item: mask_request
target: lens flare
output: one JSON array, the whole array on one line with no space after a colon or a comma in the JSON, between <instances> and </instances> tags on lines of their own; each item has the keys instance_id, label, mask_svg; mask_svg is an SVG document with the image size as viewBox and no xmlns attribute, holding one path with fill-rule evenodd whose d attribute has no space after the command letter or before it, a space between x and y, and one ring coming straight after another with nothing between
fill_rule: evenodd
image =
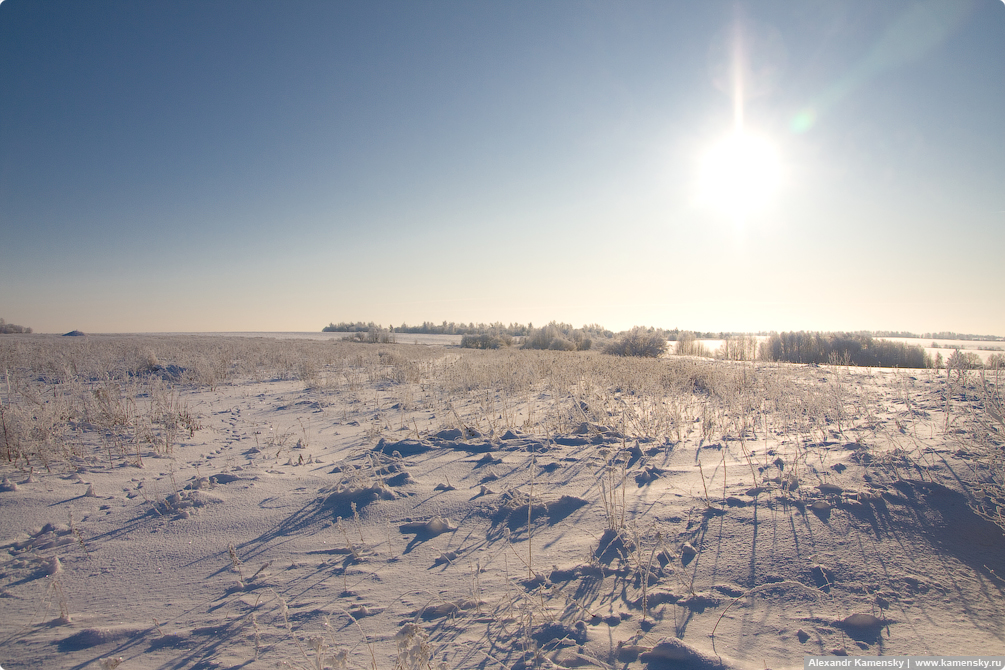
<instances>
[{"instance_id":1,"label":"lens flare","mask_svg":"<svg viewBox=\"0 0 1005 670\"><path fill-rule=\"evenodd\" d=\"M715 62L722 64L716 71L715 84L724 90L728 79L733 106L733 132L717 142L702 156L698 178L698 202L729 217L738 225L767 204L779 185L781 170L778 152L770 141L745 131L745 100L757 92L752 90L760 82L763 90L769 74L775 73L780 66L784 52L780 39L758 39L758 35L768 32L754 30L738 8L730 31L714 42ZM805 122L812 124L812 118Z\"/></svg>"}]
</instances>

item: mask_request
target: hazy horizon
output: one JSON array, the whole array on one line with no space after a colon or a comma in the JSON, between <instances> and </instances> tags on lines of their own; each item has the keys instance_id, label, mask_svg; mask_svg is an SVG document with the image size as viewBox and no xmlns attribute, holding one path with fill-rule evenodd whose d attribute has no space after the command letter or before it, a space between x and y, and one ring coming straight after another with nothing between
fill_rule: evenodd
<instances>
[{"instance_id":1,"label":"hazy horizon","mask_svg":"<svg viewBox=\"0 0 1005 670\"><path fill-rule=\"evenodd\" d=\"M858 334L866 333L880 339L900 340L913 338L943 342L978 342L995 343L1005 340L1005 336L992 333L969 333L953 331L935 331L919 332L884 330L852 330L816 331L803 329L756 331L711 331L659 324L637 324L627 329L617 330L608 328L603 324L570 324L557 322L561 325L580 329L597 326L610 330L616 336L635 327L652 328L696 334L701 341L722 341L720 335L747 335L757 337L766 337L772 333L795 332L814 332ZM171 336L176 335L265 336L302 336L312 339L323 336L340 337L357 331L316 329L312 330L261 330L147 331L85 331L74 329L75 334L103 336ZM391 325L374 322L375 327L389 330L398 336L401 343L410 343L410 335L440 337L441 335L460 338L465 333L415 333L399 330L401 325ZM455 322L451 324L462 330L471 326L490 326L494 323ZM67 336L70 332L32 330L31 335ZM540 329L555 321L521 324ZM405 324L409 328L423 324ZM15 324L25 328L24 324Z\"/></svg>"},{"instance_id":2,"label":"hazy horizon","mask_svg":"<svg viewBox=\"0 0 1005 670\"><path fill-rule=\"evenodd\" d=\"M1005 335L1001 258L1005 240L1005 6L1000 0L926 1L530 3L245 2L47 3L7 0L0 4L0 317L40 332L314 332L332 321L408 322L598 323L617 332L639 324L713 332L889 330ZM749 151L716 164L708 157L738 128L762 142L771 160Z\"/></svg>"}]
</instances>

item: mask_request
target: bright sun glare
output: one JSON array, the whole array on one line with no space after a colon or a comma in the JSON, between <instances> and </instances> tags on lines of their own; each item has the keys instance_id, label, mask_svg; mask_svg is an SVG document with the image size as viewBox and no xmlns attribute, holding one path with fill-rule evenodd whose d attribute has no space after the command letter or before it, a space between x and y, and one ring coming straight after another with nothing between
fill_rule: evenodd
<instances>
[{"instance_id":1,"label":"bright sun glare","mask_svg":"<svg viewBox=\"0 0 1005 670\"><path fill-rule=\"evenodd\" d=\"M768 203L778 186L780 171L778 154L774 146L766 139L737 130L717 143L704 155L701 166L699 186L699 195L701 203L731 217L739 223Z\"/></svg>"}]
</instances>

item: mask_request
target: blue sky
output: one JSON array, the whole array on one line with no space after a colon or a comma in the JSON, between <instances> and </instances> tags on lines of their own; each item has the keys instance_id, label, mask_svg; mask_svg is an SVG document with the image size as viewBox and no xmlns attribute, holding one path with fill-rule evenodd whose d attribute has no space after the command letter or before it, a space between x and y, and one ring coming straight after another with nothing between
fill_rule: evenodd
<instances>
[{"instance_id":1,"label":"blue sky","mask_svg":"<svg viewBox=\"0 0 1005 670\"><path fill-rule=\"evenodd\" d=\"M137 2L5 0L0 9L0 316L41 332L280 331L318 330L332 320L370 320L385 324L450 321L595 322L616 330L640 324L708 330L948 330L1005 335L1005 4L999 0L720 2ZM751 68L745 82L744 127L772 142L783 176L765 206L737 221L695 200L702 155L734 126L734 108L723 54L740 34Z\"/></svg>"}]
</instances>

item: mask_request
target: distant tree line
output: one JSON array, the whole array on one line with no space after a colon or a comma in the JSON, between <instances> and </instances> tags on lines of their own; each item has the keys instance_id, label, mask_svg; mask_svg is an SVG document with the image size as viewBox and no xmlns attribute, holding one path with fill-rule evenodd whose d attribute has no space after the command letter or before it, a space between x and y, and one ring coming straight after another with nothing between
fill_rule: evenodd
<instances>
[{"instance_id":1,"label":"distant tree line","mask_svg":"<svg viewBox=\"0 0 1005 670\"><path fill-rule=\"evenodd\" d=\"M766 341L760 344L760 358L764 360L809 364L831 364L879 367L924 368L932 366L932 360L921 346L878 339L859 333L800 332L771 333Z\"/></svg>"},{"instance_id":2,"label":"distant tree line","mask_svg":"<svg viewBox=\"0 0 1005 670\"><path fill-rule=\"evenodd\" d=\"M500 322L489 323L459 323L443 321L440 325L428 321L414 327L402 322L400 326L388 328L392 332L403 334L491 335L498 336L505 335L512 338L527 337L541 330L530 323L526 324L512 323L507 325ZM323 328L321 332L367 332L372 329L379 329L383 327L373 322L334 322ZM552 322L549 326L556 326L564 332L578 330L594 338L610 338L614 336L613 332L597 324L590 324L574 330L571 325Z\"/></svg>"},{"instance_id":3,"label":"distant tree line","mask_svg":"<svg viewBox=\"0 0 1005 670\"><path fill-rule=\"evenodd\" d=\"M6 323L4 319L0 317L0 334L29 334L33 332L31 328L13 324Z\"/></svg>"},{"instance_id":4,"label":"distant tree line","mask_svg":"<svg viewBox=\"0 0 1005 670\"><path fill-rule=\"evenodd\" d=\"M589 324L579 328L553 321L542 327L513 323L458 323L445 321L440 324L426 322L418 326L403 325L386 329L372 322L331 323L322 331L351 333L351 339L367 342L394 343L396 334L438 334L461 335L461 347L493 350L513 346L529 349L579 351L591 349L599 342L605 353L624 356L660 356L665 353L668 341L676 342L675 353L679 355L707 357L713 356L700 340L724 340L716 356L731 360L760 360L812 364L831 364L879 367L924 368L942 364L942 360L934 361L921 346L880 339L884 337L920 337L904 331L810 332L757 333L768 340L758 343L755 335L723 332L699 332L638 326L617 334L597 324ZM944 332L924 334L925 338L997 341L1005 338ZM980 358L967 364L975 367Z\"/></svg>"},{"instance_id":5,"label":"distant tree line","mask_svg":"<svg viewBox=\"0 0 1005 670\"><path fill-rule=\"evenodd\" d=\"M391 326L387 330L401 334L426 334L475 335L490 334L507 335L514 338L528 337L532 332L542 330L531 323L525 324L515 323L505 324L501 322L485 323L459 323L443 321L439 324L427 321L414 327L404 323L399 326ZM684 331L678 328L668 329L637 326L630 330L616 333L598 324L588 324L576 329L595 340L608 339L627 334L638 328L642 328L651 333L657 333L670 341L676 341L683 335L688 338L722 340L741 335L750 335L746 333L703 331ZM331 322L321 332L368 332L372 329L382 329L382 325L372 322ZM550 324L566 331L574 329L568 324L552 322ZM768 332L759 332L754 335L765 336Z\"/></svg>"},{"instance_id":6,"label":"distant tree line","mask_svg":"<svg viewBox=\"0 0 1005 670\"><path fill-rule=\"evenodd\" d=\"M689 342L697 340L728 340L741 337L767 336L768 332L760 332L752 334L748 333L743 333L716 331L696 331L682 330L678 328L670 329L660 329L650 329L666 337L667 341L680 342L683 340Z\"/></svg>"},{"instance_id":7,"label":"distant tree line","mask_svg":"<svg viewBox=\"0 0 1005 670\"><path fill-rule=\"evenodd\" d=\"M677 342L677 354L699 356L712 356L699 339L726 339L729 359L748 360L756 356L756 344L753 335L718 332L685 331L678 328L671 329L637 326L627 331L616 333L598 324L589 324L576 328L569 324L554 321L538 328L532 323L459 323L443 321L439 324L427 321L415 327L404 323L396 327L385 328L378 323L360 322L331 322L322 332L341 332L351 334L346 339L364 342L394 342L396 334L436 334L461 335L461 346L465 348L492 349L515 346L525 349L539 349L573 351L589 350L599 345L605 353L624 356L659 356L665 353L669 341Z\"/></svg>"},{"instance_id":8,"label":"distant tree line","mask_svg":"<svg viewBox=\"0 0 1005 670\"><path fill-rule=\"evenodd\" d=\"M905 331L893 331L880 330L876 331L857 331L853 334L870 336L876 338L888 338L892 337L901 338L932 339L956 340L979 341L1005 341L1005 337L992 335L982 335L958 333L947 331L917 334Z\"/></svg>"},{"instance_id":9,"label":"distant tree line","mask_svg":"<svg viewBox=\"0 0 1005 670\"><path fill-rule=\"evenodd\" d=\"M933 333L926 333L919 337L926 339L964 340L973 341L1005 341L1005 337L992 335L984 335L964 334L947 331Z\"/></svg>"}]
</instances>

